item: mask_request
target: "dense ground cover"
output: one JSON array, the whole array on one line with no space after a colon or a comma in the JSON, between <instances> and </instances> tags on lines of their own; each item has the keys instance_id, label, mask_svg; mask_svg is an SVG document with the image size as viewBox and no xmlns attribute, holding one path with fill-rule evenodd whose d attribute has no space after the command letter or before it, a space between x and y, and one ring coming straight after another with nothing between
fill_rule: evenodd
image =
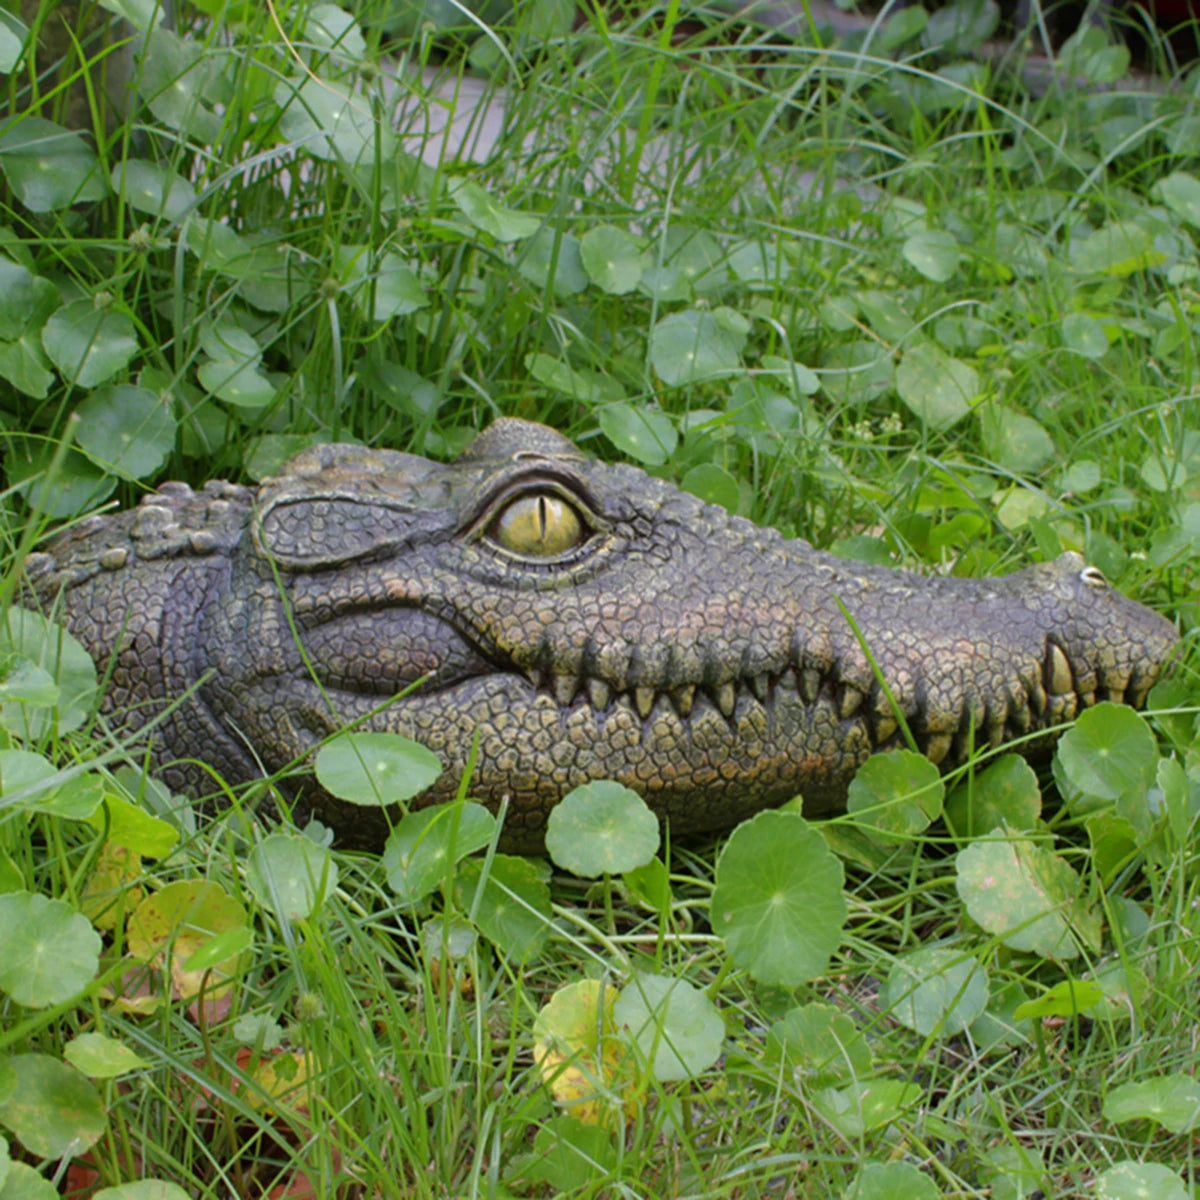
<instances>
[{"instance_id":1,"label":"dense ground cover","mask_svg":"<svg viewBox=\"0 0 1200 1200\"><path fill-rule=\"evenodd\" d=\"M405 14L302 4L185 9L173 31L135 0L120 5L147 44L130 58L130 117L107 114L101 75L122 79L122 50L56 35L49 12L1 15L0 366L9 562L2 599L15 598L21 559L48 526L167 478L261 477L313 440L352 439L445 457L499 412L547 420L599 455L630 457L716 503L852 555L932 570L994 574L1078 548L1124 590L1193 627L1200 524L1197 358L1200 115L1191 76L1151 94L1123 84L1126 53L1094 30L1066 48L1071 82L1030 97L1014 64L992 70L970 52L990 30L988 8L888 13L855 44L780 44L739 23L678 35L678 5L623 16L542 2L468 26L470 66L508 91L501 140L479 163L448 161L412 118L441 109L420 73L450 46L449 79L465 68L458 44ZM131 1186L154 1178L199 1195L1133 1196L1195 1196L1200 1115L1197 680L1186 653L1143 717L1106 705L1086 715L1042 774L995 753L942 785L901 755L871 767L850 818L811 826L794 813L759 818L721 848L662 845L610 795L626 839L584 829L567 809L551 865L496 854L490 817L470 805L402 825L383 860L329 851L323 831L273 832L240 812L206 824L117 756L89 719L87 672L52 631L8 624L0 689L0 1197L178 1195ZM62 85L35 78L27 32L43 18L42 43L67 54Z\"/></svg>"}]
</instances>

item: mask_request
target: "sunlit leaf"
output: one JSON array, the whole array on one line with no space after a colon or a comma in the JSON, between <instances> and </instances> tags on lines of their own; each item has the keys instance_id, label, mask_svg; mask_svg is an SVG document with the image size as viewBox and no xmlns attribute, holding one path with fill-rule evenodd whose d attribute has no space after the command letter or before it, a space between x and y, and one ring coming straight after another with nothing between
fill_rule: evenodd
<instances>
[{"instance_id":1,"label":"sunlit leaf","mask_svg":"<svg viewBox=\"0 0 1200 1200\"><path fill-rule=\"evenodd\" d=\"M464 860L456 871L456 886L460 907L469 914L486 938L513 962L521 962L537 957L550 934L552 914L547 872L530 859L496 853L491 859L485 878L483 860L473 858Z\"/></svg>"},{"instance_id":2,"label":"sunlit leaf","mask_svg":"<svg viewBox=\"0 0 1200 1200\"><path fill-rule=\"evenodd\" d=\"M625 294L634 290L648 264L640 243L626 230L607 224L590 229L580 240L580 255L583 268L592 282L609 294Z\"/></svg>"},{"instance_id":3,"label":"sunlit leaf","mask_svg":"<svg viewBox=\"0 0 1200 1200\"><path fill-rule=\"evenodd\" d=\"M1163 1164L1123 1161L1099 1173L1096 1177L1092 1195L1098 1200L1189 1200L1189 1191L1177 1172Z\"/></svg>"},{"instance_id":4,"label":"sunlit leaf","mask_svg":"<svg viewBox=\"0 0 1200 1200\"><path fill-rule=\"evenodd\" d=\"M106 381L127 365L139 349L135 327L129 316L111 307L99 307L91 300L79 300L58 309L49 317L42 331L42 342L48 356L65 378L80 387L93 387Z\"/></svg>"},{"instance_id":5,"label":"sunlit leaf","mask_svg":"<svg viewBox=\"0 0 1200 1200\"><path fill-rule=\"evenodd\" d=\"M64 901L22 891L0 894L0 988L21 1005L38 1008L58 1004L78 994L91 982L97 972L101 940L88 920Z\"/></svg>"},{"instance_id":6,"label":"sunlit leaf","mask_svg":"<svg viewBox=\"0 0 1200 1200\"><path fill-rule=\"evenodd\" d=\"M304 920L311 916L338 886L338 869L330 851L302 835L279 832L269 835L254 846L247 861L247 885L259 903L288 921Z\"/></svg>"},{"instance_id":7,"label":"sunlit leaf","mask_svg":"<svg viewBox=\"0 0 1200 1200\"><path fill-rule=\"evenodd\" d=\"M932 343L919 343L905 352L896 371L896 385L898 393L908 408L931 428L941 430L949 428L966 416L980 392L978 373L970 365L947 354Z\"/></svg>"},{"instance_id":8,"label":"sunlit leaf","mask_svg":"<svg viewBox=\"0 0 1200 1200\"><path fill-rule=\"evenodd\" d=\"M458 208L472 225L503 243L514 242L531 236L541 227L542 221L539 216L519 212L500 203L478 184L462 179L455 181L450 190L451 197Z\"/></svg>"},{"instance_id":9,"label":"sunlit leaf","mask_svg":"<svg viewBox=\"0 0 1200 1200\"><path fill-rule=\"evenodd\" d=\"M972 954L951 947L934 945L922 947L896 958L881 995L881 1001L898 1021L922 1035L937 1034L948 1037L962 1032L986 1010L989 993L987 972Z\"/></svg>"},{"instance_id":10,"label":"sunlit leaf","mask_svg":"<svg viewBox=\"0 0 1200 1200\"><path fill-rule=\"evenodd\" d=\"M725 1034L724 1024L715 1005L704 993L682 979L663 975L638 973L623 988L613 1008L614 1020L627 1028L643 1059L650 1064L653 1076L661 1082L678 1081L695 1077L713 1065L720 1056Z\"/></svg>"},{"instance_id":11,"label":"sunlit leaf","mask_svg":"<svg viewBox=\"0 0 1200 1200\"><path fill-rule=\"evenodd\" d=\"M601 429L619 450L646 465L655 466L664 464L676 450L678 436L670 417L661 411L632 403L619 402L605 405L597 414Z\"/></svg>"},{"instance_id":12,"label":"sunlit leaf","mask_svg":"<svg viewBox=\"0 0 1200 1200\"><path fill-rule=\"evenodd\" d=\"M18 1054L7 1061L16 1073L16 1089L0 1107L0 1122L14 1132L27 1151L41 1158L56 1159L79 1154L103 1137L107 1122L104 1101L91 1083L74 1068L49 1054Z\"/></svg>"},{"instance_id":13,"label":"sunlit leaf","mask_svg":"<svg viewBox=\"0 0 1200 1200\"><path fill-rule=\"evenodd\" d=\"M317 779L325 789L340 799L366 806L384 806L412 798L432 785L443 771L442 764L434 754L422 745L400 735L384 732L350 732L342 734L325 744L316 754L315 767Z\"/></svg>"},{"instance_id":14,"label":"sunlit leaf","mask_svg":"<svg viewBox=\"0 0 1200 1200\"><path fill-rule=\"evenodd\" d=\"M194 186L167 165L136 159L127 159L113 166L111 178L113 190L124 197L126 202L137 211L179 222L195 208L197 198Z\"/></svg>"},{"instance_id":15,"label":"sunlit leaf","mask_svg":"<svg viewBox=\"0 0 1200 1200\"><path fill-rule=\"evenodd\" d=\"M481 805L470 802L455 802L430 807L406 814L389 834L382 858L382 864L389 885L404 904L415 904L425 898L446 879L448 868L464 857L486 847L495 835L495 817Z\"/></svg>"},{"instance_id":16,"label":"sunlit leaf","mask_svg":"<svg viewBox=\"0 0 1200 1200\"><path fill-rule=\"evenodd\" d=\"M997 839L969 844L958 856L957 890L972 919L987 931L1000 937L1010 947L1060 959L1071 959L1081 952L1072 931L1083 935L1090 944L1098 942L1098 922L1085 903L1081 881L1069 864L1030 838Z\"/></svg>"},{"instance_id":17,"label":"sunlit leaf","mask_svg":"<svg viewBox=\"0 0 1200 1200\"><path fill-rule=\"evenodd\" d=\"M1139 1119L1152 1121L1173 1134L1187 1134L1200 1127L1200 1080L1189 1074L1176 1073L1123 1084L1110 1090L1103 1103L1103 1115L1108 1121L1121 1122Z\"/></svg>"},{"instance_id":18,"label":"sunlit leaf","mask_svg":"<svg viewBox=\"0 0 1200 1200\"><path fill-rule=\"evenodd\" d=\"M726 844L717 863L716 886L711 899L711 919L714 931L724 939L729 956L760 982L796 986L822 974L839 943L847 916L842 865L827 847L819 832L796 814L767 811L740 825Z\"/></svg>"},{"instance_id":19,"label":"sunlit leaf","mask_svg":"<svg viewBox=\"0 0 1200 1200\"><path fill-rule=\"evenodd\" d=\"M20 201L33 212L49 212L68 208L75 204L102 199L108 192L96 154L81 135L43 118L27 116L17 122L10 123L0 135L0 167Z\"/></svg>"},{"instance_id":20,"label":"sunlit leaf","mask_svg":"<svg viewBox=\"0 0 1200 1200\"><path fill-rule=\"evenodd\" d=\"M546 850L557 865L579 876L592 877L632 870L650 861L657 852L660 840L657 818L637 793L614 781L600 780L575 788L550 810L546 832Z\"/></svg>"},{"instance_id":21,"label":"sunlit leaf","mask_svg":"<svg viewBox=\"0 0 1200 1200\"><path fill-rule=\"evenodd\" d=\"M152 1064L117 1039L95 1032L86 1032L75 1035L65 1046L63 1052L65 1059L80 1072L93 1078L115 1078L136 1070L147 1068Z\"/></svg>"},{"instance_id":22,"label":"sunlit leaf","mask_svg":"<svg viewBox=\"0 0 1200 1200\"><path fill-rule=\"evenodd\" d=\"M159 470L174 447L176 424L174 418L155 392L132 385L119 385L96 389L81 402L76 411L79 421L77 439L80 446L99 466L129 479L142 479Z\"/></svg>"},{"instance_id":23,"label":"sunlit leaf","mask_svg":"<svg viewBox=\"0 0 1200 1200\"><path fill-rule=\"evenodd\" d=\"M720 313L690 309L663 317L651 332L649 352L650 361L661 379L668 385L677 386L703 381L738 370L741 365L741 351L746 339L746 328L721 319Z\"/></svg>"}]
</instances>

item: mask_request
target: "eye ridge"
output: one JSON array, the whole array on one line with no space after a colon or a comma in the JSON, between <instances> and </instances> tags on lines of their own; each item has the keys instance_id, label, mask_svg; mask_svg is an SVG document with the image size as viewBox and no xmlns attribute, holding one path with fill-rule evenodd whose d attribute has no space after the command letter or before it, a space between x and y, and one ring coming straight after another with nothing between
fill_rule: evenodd
<instances>
[{"instance_id":1,"label":"eye ridge","mask_svg":"<svg viewBox=\"0 0 1200 1200\"><path fill-rule=\"evenodd\" d=\"M585 543L593 532L580 510L557 490L543 488L520 493L507 500L487 525L485 536L500 549L523 558L545 560L561 558Z\"/></svg>"}]
</instances>

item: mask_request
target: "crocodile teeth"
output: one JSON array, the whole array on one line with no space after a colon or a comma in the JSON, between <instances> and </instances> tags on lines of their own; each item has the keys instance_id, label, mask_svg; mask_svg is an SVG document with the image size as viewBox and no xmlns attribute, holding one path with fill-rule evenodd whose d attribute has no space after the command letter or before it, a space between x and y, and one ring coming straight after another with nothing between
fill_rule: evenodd
<instances>
[{"instance_id":1,"label":"crocodile teeth","mask_svg":"<svg viewBox=\"0 0 1200 1200\"><path fill-rule=\"evenodd\" d=\"M1062 649L1052 641L1048 646L1044 668L1045 689L1052 695L1065 695L1073 692L1074 686L1070 663Z\"/></svg>"},{"instance_id":2,"label":"crocodile teeth","mask_svg":"<svg viewBox=\"0 0 1200 1200\"><path fill-rule=\"evenodd\" d=\"M715 694L716 703L723 715L728 718L733 715L736 699L736 690L733 682L726 682L717 688Z\"/></svg>"},{"instance_id":3,"label":"crocodile teeth","mask_svg":"<svg viewBox=\"0 0 1200 1200\"><path fill-rule=\"evenodd\" d=\"M751 691L760 702L766 703L768 695L769 676L766 672L761 674L748 676L747 682Z\"/></svg>"},{"instance_id":4,"label":"crocodile teeth","mask_svg":"<svg viewBox=\"0 0 1200 1200\"><path fill-rule=\"evenodd\" d=\"M599 712L607 709L611 701L611 690L609 686L599 679L592 678L587 681L588 696L592 706Z\"/></svg>"},{"instance_id":5,"label":"crocodile teeth","mask_svg":"<svg viewBox=\"0 0 1200 1200\"><path fill-rule=\"evenodd\" d=\"M935 764L941 763L951 749L953 741L953 733L940 733L932 735L929 739L925 753L926 757Z\"/></svg>"},{"instance_id":6,"label":"crocodile teeth","mask_svg":"<svg viewBox=\"0 0 1200 1200\"><path fill-rule=\"evenodd\" d=\"M634 691L634 698L636 707L640 715L644 718L648 717L653 707L656 694L654 689L650 687L636 687Z\"/></svg>"},{"instance_id":7,"label":"crocodile teeth","mask_svg":"<svg viewBox=\"0 0 1200 1200\"><path fill-rule=\"evenodd\" d=\"M553 690L557 703L562 707L568 707L573 701L577 692L578 684L576 678L570 675L554 675L552 684Z\"/></svg>"},{"instance_id":8,"label":"crocodile teeth","mask_svg":"<svg viewBox=\"0 0 1200 1200\"><path fill-rule=\"evenodd\" d=\"M839 716L844 720L852 716L860 707L864 698L864 693L854 685L845 685L839 707Z\"/></svg>"},{"instance_id":9,"label":"crocodile teeth","mask_svg":"<svg viewBox=\"0 0 1200 1200\"><path fill-rule=\"evenodd\" d=\"M129 551L127 547L114 547L105 550L100 556L99 561L101 567L107 571L113 571L121 569L128 563Z\"/></svg>"},{"instance_id":10,"label":"crocodile teeth","mask_svg":"<svg viewBox=\"0 0 1200 1200\"><path fill-rule=\"evenodd\" d=\"M692 710L696 688L695 685L688 684L677 688L671 692L671 699L680 716L687 717Z\"/></svg>"},{"instance_id":11,"label":"crocodile teeth","mask_svg":"<svg viewBox=\"0 0 1200 1200\"><path fill-rule=\"evenodd\" d=\"M876 744L882 744L892 737L898 727L898 723L894 714L890 712L878 715L876 722Z\"/></svg>"},{"instance_id":12,"label":"crocodile teeth","mask_svg":"<svg viewBox=\"0 0 1200 1200\"><path fill-rule=\"evenodd\" d=\"M815 702L819 693L821 684L821 677L818 671L812 667L798 671L798 680L801 695L806 703L810 705Z\"/></svg>"}]
</instances>

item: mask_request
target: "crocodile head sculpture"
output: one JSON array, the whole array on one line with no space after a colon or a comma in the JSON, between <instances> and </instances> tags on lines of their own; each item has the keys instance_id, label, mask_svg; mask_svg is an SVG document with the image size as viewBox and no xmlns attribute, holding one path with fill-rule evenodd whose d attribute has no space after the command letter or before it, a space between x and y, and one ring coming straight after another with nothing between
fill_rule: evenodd
<instances>
[{"instance_id":1,"label":"crocodile head sculpture","mask_svg":"<svg viewBox=\"0 0 1200 1200\"><path fill-rule=\"evenodd\" d=\"M1171 623L1115 591L1075 553L992 580L931 577L844 561L733 516L631 466L590 462L570 441L544 426L503 418L448 466L408 454L326 444L304 452L256 490L215 482L198 491L168 483L134 510L90 518L27 560L32 590L46 610L57 611L110 677L105 710L129 731L156 722L148 736L167 783L197 795L214 791L212 770L234 784L279 771L349 724L407 734L431 748L448 769L420 804L452 797L477 740L470 793L492 805L509 800L504 845L517 851L540 848L548 811L567 791L587 781L612 777L639 791L679 834L728 827L757 810L802 794L806 814L836 810L857 768L873 751L904 745L898 714L932 761L952 765L977 746L1056 727L1101 698L1140 704L1177 639ZM387 834L387 813L340 802L308 778L287 780L300 808L334 827L345 844L378 847Z\"/></svg>"}]
</instances>

